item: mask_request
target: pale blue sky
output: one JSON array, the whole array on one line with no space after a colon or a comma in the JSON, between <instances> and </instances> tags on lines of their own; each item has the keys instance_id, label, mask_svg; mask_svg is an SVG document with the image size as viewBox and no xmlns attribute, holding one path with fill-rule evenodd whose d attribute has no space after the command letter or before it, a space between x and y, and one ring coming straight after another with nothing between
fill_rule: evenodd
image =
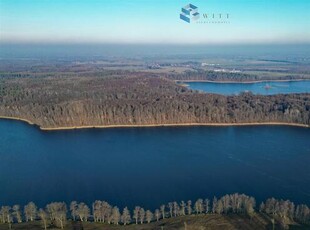
<instances>
[{"instance_id":1,"label":"pale blue sky","mask_svg":"<svg viewBox=\"0 0 310 230\"><path fill-rule=\"evenodd\" d=\"M30 42L35 43L179 43L199 44L228 43L310 43L310 0L194 0L190 1L178 0L100 0L0 0L0 39L2 43ZM200 13L230 13L230 24L208 24L186 23L178 19L181 7L189 3L198 6Z\"/></svg>"}]
</instances>

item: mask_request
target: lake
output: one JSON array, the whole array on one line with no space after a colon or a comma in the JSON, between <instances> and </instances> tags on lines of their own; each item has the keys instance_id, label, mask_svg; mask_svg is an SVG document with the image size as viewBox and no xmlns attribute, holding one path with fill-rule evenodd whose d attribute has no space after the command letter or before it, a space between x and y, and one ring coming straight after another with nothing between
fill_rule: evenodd
<instances>
[{"instance_id":1,"label":"lake","mask_svg":"<svg viewBox=\"0 0 310 230\"><path fill-rule=\"evenodd\" d=\"M289 199L295 202L310 204L310 129L297 127L273 126L213 127L176 127L142 128L90 129L45 132L23 122L0 119L0 205L12 205L16 203L23 205L29 201L33 201L40 206L52 201L63 201L68 202L72 200L83 201L89 204L98 198L120 207L138 205L153 209L166 202L202 198L209 198L237 192L255 196L258 201L271 197Z\"/></svg>"},{"instance_id":2,"label":"lake","mask_svg":"<svg viewBox=\"0 0 310 230\"><path fill-rule=\"evenodd\" d=\"M289 82L270 82L248 83L224 83L202 82L186 82L189 88L210 93L214 93L226 95L231 95L238 94L242 92L246 92L249 91L255 94L269 95L276 94L302 93L310 93L310 81L291 81Z\"/></svg>"}]
</instances>

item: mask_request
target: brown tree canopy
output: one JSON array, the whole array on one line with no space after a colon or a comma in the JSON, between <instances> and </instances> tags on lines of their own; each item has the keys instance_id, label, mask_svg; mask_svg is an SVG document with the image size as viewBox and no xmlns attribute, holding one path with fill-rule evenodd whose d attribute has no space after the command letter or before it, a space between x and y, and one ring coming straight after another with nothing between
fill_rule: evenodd
<instances>
[{"instance_id":1,"label":"brown tree canopy","mask_svg":"<svg viewBox=\"0 0 310 230\"><path fill-rule=\"evenodd\" d=\"M200 93L176 84L173 80L155 76L123 76L110 78L81 76L69 77L51 76L53 77L23 77L3 78L0 82L0 116L16 117L28 120L44 128L68 127L77 126L122 125L151 125L197 123L241 123L274 122L294 123L310 125L310 94L283 94L266 96L244 93L237 96L226 96L214 94Z\"/></svg>"}]
</instances>

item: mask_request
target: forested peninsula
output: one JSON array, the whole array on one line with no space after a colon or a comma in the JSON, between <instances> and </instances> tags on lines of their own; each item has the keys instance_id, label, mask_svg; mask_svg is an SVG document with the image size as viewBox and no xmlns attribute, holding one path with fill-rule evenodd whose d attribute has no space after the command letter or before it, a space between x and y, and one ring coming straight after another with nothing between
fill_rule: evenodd
<instances>
[{"instance_id":1,"label":"forested peninsula","mask_svg":"<svg viewBox=\"0 0 310 230\"><path fill-rule=\"evenodd\" d=\"M280 124L297 125L309 127L310 123L310 94L284 94L264 96L250 93L243 93L239 95L231 96L204 93L192 90L176 83L176 79L169 76L147 74L127 74L119 73L115 76L73 75L63 77L59 75L43 76L9 76L0 78L0 118L12 118L24 120L37 125L42 129L58 129L90 127L147 126L174 125L221 125L256 124Z\"/></svg>"},{"instance_id":2,"label":"forested peninsula","mask_svg":"<svg viewBox=\"0 0 310 230\"><path fill-rule=\"evenodd\" d=\"M272 81L289 81L306 80L310 80L309 74L299 74L295 75L291 73L284 74L281 76L275 76L264 74L253 74L238 72L230 71L232 72L218 72L198 69L194 71L186 71L182 73L169 73L165 74L166 77L177 81L185 81L183 82L192 81L197 81L220 82L225 82L248 83L253 82Z\"/></svg>"}]
</instances>

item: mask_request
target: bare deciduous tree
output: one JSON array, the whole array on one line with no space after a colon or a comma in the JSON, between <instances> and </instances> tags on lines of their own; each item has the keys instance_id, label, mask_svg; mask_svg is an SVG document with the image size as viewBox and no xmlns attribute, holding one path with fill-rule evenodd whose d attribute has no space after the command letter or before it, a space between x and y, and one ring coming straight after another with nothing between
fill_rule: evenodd
<instances>
[{"instance_id":1,"label":"bare deciduous tree","mask_svg":"<svg viewBox=\"0 0 310 230\"><path fill-rule=\"evenodd\" d=\"M168 205L170 217L170 219L173 215L173 203L171 202L169 202Z\"/></svg>"},{"instance_id":2,"label":"bare deciduous tree","mask_svg":"<svg viewBox=\"0 0 310 230\"><path fill-rule=\"evenodd\" d=\"M221 198L221 199L223 206L223 211L227 214L230 210L230 206L231 208L230 203L230 197L229 195L225 195L225 196Z\"/></svg>"},{"instance_id":3,"label":"bare deciduous tree","mask_svg":"<svg viewBox=\"0 0 310 230\"><path fill-rule=\"evenodd\" d=\"M216 204L215 211L217 214L222 214L223 212L223 203L221 199L219 200L218 200Z\"/></svg>"},{"instance_id":4,"label":"bare deciduous tree","mask_svg":"<svg viewBox=\"0 0 310 230\"><path fill-rule=\"evenodd\" d=\"M159 220L161 216L161 214L158 208L157 210L156 208L155 213L156 221L160 221Z\"/></svg>"},{"instance_id":5,"label":"bare deciduous tree","mask_svg":"<svg viewBox=\"0 0 310 230\"><path fill-rule=\"evenodd\" d=\"M161 205L160 208L163 220L164 219L165 219L166 214L165 211L165 205Z\"/></svg>"},{"instance_id":6,"label":"bare deciduous tree","mask_svg":"<svg viewBox=\"0 0 310 230\"><path fill-rule=\"evenodd\" d=\"M210 205L210 200L209 199L205 199L205 212L206 214L209 213Z\"/></svg>"},{"instance_id":7,"label":"bare deciduous tree","mask_svg":"<svg viewBox=\"0 0 310 230\"><path fill-rule=\"evenodd\" d=\"M48 214L42 209L39 209L38 214L38 215L42 222L42 224L45 230L47 229Z\"/></svg>"},{"instance_id":8,"label":"bare deciduous tree","mask_svg":"<svg viewBox=\"0 0 310 230\"><path fill-rule=\"evenodd\" d=\"M37 207L33 202L29 202L24 208L25 217L27 222L30 220L31 221L32 221L36 218L37 214Z\"/></svg>"},{"instance_id":9,"label":"bare deciduous tree","mask_svg":"<svg viewBox=\"0 0 310 230\"><path fill-rule=\"evenodd\" d=\"M1 219L1 223L6 223L6 217L9 211L9 206L2 206L0 210Z\"/></svg>"},{"instance_id":10,"label":"bare deciduous tree","mask_svg":"<svg viewBox=\"0 0 310 230\"><path fill-rule=\"evenodd\" d=\"M143 224L145 217L145 211L142 207L139 212L139 215L140 223Z\"/></svg>"},{"instance_id":11,"label":"bare deciduous tree","mask_svg":"<svg viewBox=\"0 0 310 230\"><path fill-rule=\"evenodd\" d=\"M102 219L102 201L97 200L92 204L93 214L94 222L102 222L101 217Z\"/></svg>"},{"instance_id":12,"label":"bare deciduous tree","mask_svg":"<svg viewBox=\"0 0 310 230\"><path fill-rule=\"evenodd\" d=\"M195 211L197 214L201 214L203 211L203 200L202 199L198 199L195 203L194 207L195 205Z\"/></svg>"},{"instance_id":13,"label":"bare deciduous tree","mask_svg":"<svg viewBox=\"0 0 310 230\"><path fill-rule=\"evenodd\" d=\"M102 203L101 210L101 221L104 222L106 221L104 220L110 220L110 218L112 210L112 206L107 202L103 201Z\"/></svg>"},{"instance_id":14,"label":"bare deciduous tree","mask_svg":"<svg viewBox=\"0 0 310 230\"><path fill-rule=\"evenodd\" d=\"M191 215L192 213L192 202L193 201L189 200L187 202L187 211L188 215Z\"/></svg>"},{"instance_id":15,"label":"bare deciduous tree","mask_svg":"<svg viewBox=\"0 0 310 230\"><path fill-rule=\"evenodd\" d=\"M135 223L138 224L139 217L139 213L141 208L138 206L136 206L133 212L133 218L135 219Z\"/></svg>"},{"instance_id":16,"label":"bare deciduous tree","mask_svg":"<svg viewBox=\"0 0 310 230\"><path fill-rule=\"evenodd\" d=\"M125 225L129 224L131 221L131 217L130 212L126 206L123 210L123 212L121 218L122 223Z\"/></svg>"},{"instance_id":17,"label":"bare deciduous tree","mask_svg":"<svg viewBox=\"0 0 310 230\"><path fill-rule=\"evenodd\" d=\"M153 214L150 210L147 210L146 213L146 219L147 223L150 223L153 219L154 215Z\"/></svg>"},{"instance_id":18,"label":"bare deciduous tree","mask_svg":"<svg viewBox=\"0 0 310 230\"><path fill-rule=\"evenodd\" d=\"M88 206L85 203L81 202L83 203L79 203L77 207L76 212L82 222L85 222L83 221L87 222L88 218L90 215L90 210Z\"/></svg>"},{"instance_id":19,"label":"bare deciduous tree","mask_svg":"<svg viewBox=\"0 0 310 230\"><path fill-rule=\"evenodd\" d=\"M178 216L179 214L179 208L180 210L178 203L177 202L173 202L173 211L174 217Z\"/></svg>"},{"instance_id":20,"label":"bare deciduous tree","mask_svg":"<svg viewBox=\"0 0 310 230\"><path fill-rule=\"evenodd\" d=\"M256 203L254 198L252 197L246 197L245 204L246 213L252 218L253 214L254 214L255 210L254 211L255 203Z\"/></svg>"},{"instance_id":21,"label":"bare deciduous tree","mask_svg":"<svg viewBox=\"0 0 310 230\"><path fill-rule=\"evenodd\" d=\"M113 206L112 213L112 223L118 225L120 221L121 215L119 211L119 208L115 206L114 208Z\"/></svg>"},{"instance_id":22,"label":"bare deciduous tree","mask_svg":"<svg viewBox=\"0 0 310 230\"><path fill-rule=\"evenodd\" d=\"M0 222L4 223L8 223L9 227L9 229L11 229L13 220L11 211L11 207L9 206L2 206L0 210L1 220Z\"/></svg>"},{"instance_id":23,"label":"bare deciduous tree","mask_svg":"<svg viewBox=\"0 0 310 230\"><path fill-rule=\"evenodd\" d=\"M186 214L185 211L186 205L184 201L182 200L180 204L180 215L185 215Z\"/></svg>"},{"instance_id":24,"label":"bare deciduous tree","mask_svg":"<svg viewBox=\"0 0 310 230\"><path fill-rule=\"evenodd\" d=\"M217 198L215 197L213 198L212 209L212 213L215 213L216 211L217 202Z\"/></svg>"},{"instance_id":25,"label":"bare deciduous tree","mask_svg":"<svg viewBox=\"0 0 310 230\"><path fill-rule=\"evenodd\" d=\"M262 202L259 207L259 212L263 212L265 210L265 206L264 202Z\"/></svg>"},{"instance_id":26,"label":"bare deciduous tree","mask_svg":"<svg viewBox=\"0 0 310 230\"><path fill-rule=\"evenodd\" d=\"M59 227L62 229L63 229L66 223L67 217L67 207L65 203L63 202L55 202L48 204L46 207L46 209L50 216L51 221L58 227Z\"/></svg>"},{"instance_id":27,"label":"bare deciduous tree","mask_svg":"<svg viewBox=\"0 0 310 230\"><path fill-rule=\"evenodd\" d=\"M78 216L77 213L77 207L78 205L76 201L72 201L70 204L70 207L71 215L74 221L75 221L77 216Z\"/></svg>"},{"instance_id":28,"label":"bare deciduous tree","mask_svg":"<svg viewBox=\"0 0 310 230\"><path fill-rule=\"evenodd\" d=\"M22 221L22 215L20 210L20 206L18 205L14 205L13 208L13 214L15 217L18 223L21 223Z\"/></svg>"}]
</instances>

